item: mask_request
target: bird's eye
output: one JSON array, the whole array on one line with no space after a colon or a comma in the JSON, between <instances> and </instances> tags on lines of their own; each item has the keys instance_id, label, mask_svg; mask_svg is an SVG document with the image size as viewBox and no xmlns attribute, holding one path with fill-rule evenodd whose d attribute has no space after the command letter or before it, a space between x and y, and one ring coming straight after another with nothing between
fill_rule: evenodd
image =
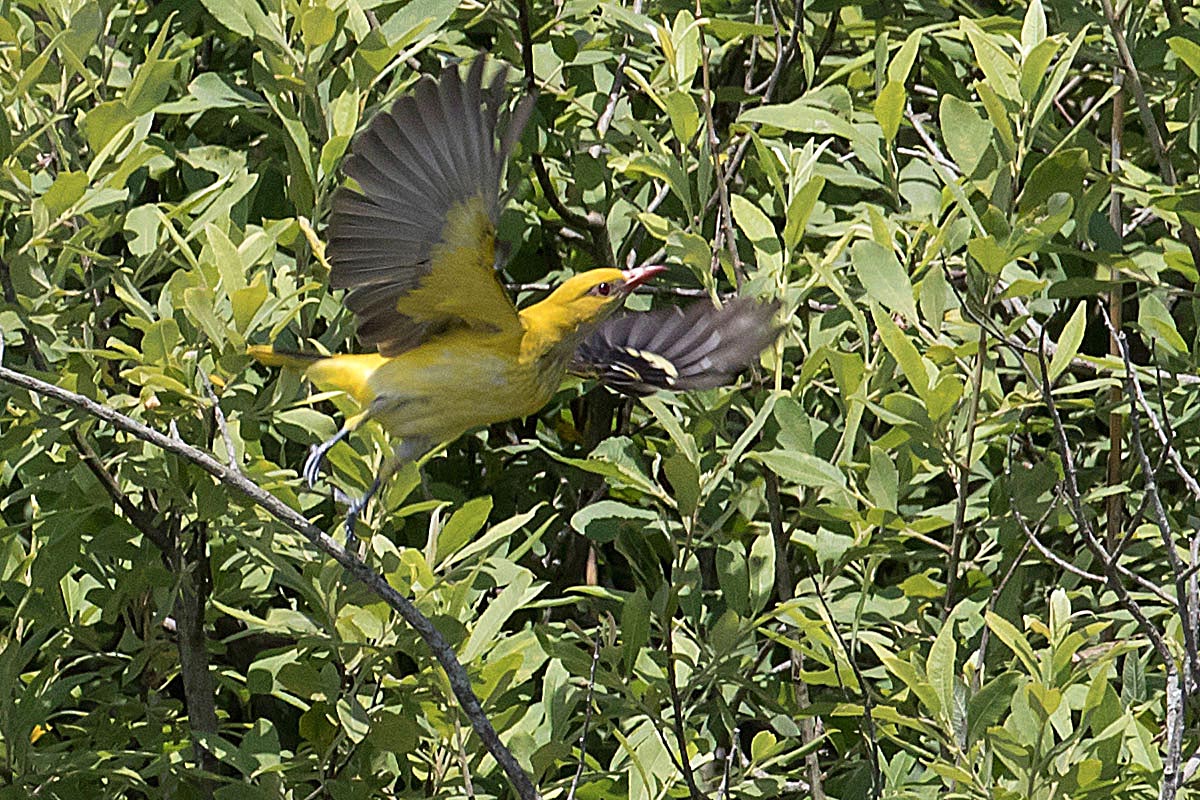
<instances>
[{"instance_id":1,"label":"bird's eye","mask_svg":"<svg viewBox=\"0 0 1200 800\"><path fill-rule=\"evenodd\" d=\"M596 290L597 294L603 297L609 296L612 287L608 282L604 282L596 285Z\"/></svg>"}]
</instances>

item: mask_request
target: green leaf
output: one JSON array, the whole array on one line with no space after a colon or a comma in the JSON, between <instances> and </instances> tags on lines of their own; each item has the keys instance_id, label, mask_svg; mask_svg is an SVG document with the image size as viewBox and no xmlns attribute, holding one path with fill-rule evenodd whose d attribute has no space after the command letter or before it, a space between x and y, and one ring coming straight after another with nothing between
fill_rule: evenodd
<instances>
[{"instance_id":1,"label":"green leaf","mask_svg":"<svg viewBox=\"0 0 1200 800\"><path fill-rule=\"evenodd\" d=\"M1170 49L1187 67L1194 74L1200 77L1200 45L1185 37L1176 36L1168 39L1167 43Z\"/></svg>"},{"instance_id":2,"label":"green leaf","mask_svg":"<svg viewBox=\"0 0 1200 800\"><path fill-rule=\"evenodd\" d=\"M713 16L715 17L706 21L705 30L724 42L752 36L772 36L775 32L775 28L770 25L758 24Z\"/></svg>"},{"instance_id":3,"label":"green leaf","mask_svg":"<svg viewBox=\"0 0 1200 800\"><path fill-rule=\"evenodd\" d=\"M1015 102L1020 98L1016 77L1018 71L1015 63L1001 46L999 37L987 33L973 21L965 17L960 17L959 22L973 48L979 68L983 71L988 87L1004 98Z\"/></svg>"},{"instance_id":4,"label":"green leaf","mask_svg":"<svg viewBox=\"0 0 1200 800\"><path fill-rule=\"evenodd\" d=\"M985 613L985 622L994 635L1017 656L1024 666L1028 675L1035 678L1040 674L1038 664L1032 648L1024 634L1020 631L1007 620L988 609Z\"/></svg>"},{"instance_id":5,"label":"green leaf","mask_svg":"<svg viewBox=\"0 0 1200 800\"><path fill-rule=\"evenodd\" d=\"M903 84L907 82L917 55L919 47L923 34L921 30L915 30L908 35L903 44L897 51L888 66L887 73L887 82Z\"/></svg>"},{"instance_id":6,"label":"green leaf","mask_svg":"<svg viewBox=\"0 0 1200 800\"><path fill-rule=\"evenodd\" d=\"M677 139L685 146L691 142L699 128L700 118L695 102L689 93L681 91L672 91L662 98L674 132Z\"/></svg>"},{"instance_id":7,"label":"green leaf","mask_svg":"<svg viewBox=\"0 0 1200 800\"><path fill-rule=\"evenodd\" d=\"M1047 36L1047 25L1045 13L1041 0L1030 0L1023 20L1021 32L1021 41L1022 49L1027 53L1031 51L1045 40Z\"/></svg>"},{"instance_id":8,"label":"green leaf","mask_svg":"<svg viewBox=\"0 0 1200 800\"><path fill-rule=\"evenodd\" d=\"M814 455L801 452L777 450L765 452L753 452L750 457L760 461L786 482L814 488L844 488L846 483L844 474L830 463Z\"/></svg>"},{"instance_id":9,"label":"green leaf","mask_svg":"<svg viewBox=\"0 0 1200 800\"><path fill-rule=\"evenodd\" d=\"M644 587L638 586L636 590L626 596L622 605L620 621L622 660L625 675L631 675L641 650L649 640L651 621L651 606Z\"/></svg>"},{"instance_id":10,"label":"green leaf","mask_svg":"<svg viewBox=\"0 0 1200 800\"><path fill-rule=\"evenodd\" d=\"M749 617L753 612L750 597L750 581L747 561L741 544L735 541L722 544L716 551L715 566L722 597L727 605L743 617Z\"/></svg>"},{"instance_id":11,"label":"green leaf","mask_svg":"<svg viewBox=\"0 0 1200 800\"><path fill-rule=\"evenodd\" d=\"M191 287L184 291L184 307L189 319L204 333L212 344L217 347L222 347L227 340L226 333L226 326L217 317L214 309L215 297L213 291L206 287Z\"/></svg>"},{"instance_id":12,"label":"green leaf","mask_svg":"<svg viewBox=\"0 0 1200 800\"><path fill-rule=\"evenodd\" d=\"M972 239L968 243L968 252L976 261L985 272L991 275L999 275L1003 270L1013 259L1012 254L991 235Z\"/></svg>"},{"instance_id":13,"label":"green leaf","mask_svg":"<svg viewBox=\"0 0 1200 800\"><path fill-rule=\"evenodd\" d=\"M1013 130L1014 121L1003 101L990 85L984 82L976 82L974 87L984 107L987 117L996 133L1002 156L1006 158L1015 158L1017 151L1017 146Z\"/></svg>"},{"instance_id":14,"label":"green leaf","mask_svg":"<svg viewBox=\"0 0 1200 800\"><path fill-rule=\"evenodd\" d=\"M1035 135L1048 110L1065 82L1072 72L1071 68L1078 53L1089 33L1089 25L1085 24L1081 28L1051 73L1029 123L1029 136Z\"/></svg>"},{"instance_id":15,"label":"green leaf","mask_svg":"<svg viewBox=\"0 0 1200 800\"><path fill-rule=\"evenodd\" d=\"M782 267L782 254L778 238L770 218L753 203L741 195L733 195L730 199L732 213L737 226L753 245L758 261L758 268L773 271Z\"/></svg>"},{"instance_id":16,"label":"green leaf","mask_svg":"<svg viewBox=\"0 0 1200 800\"><path fill-rule=\"evenodd\" d=\"M1055 193L1065 193L1077 201L1082 195L1084 188L1084 182L1089 172L1088 152L1082 148L1071 148L1063 150L1041 161L1033 168L1025 182L1020 198L1019 209L1022 214L1036 213Z\"/></svg>"},{"instance_id":17,"label":"green leaf","mask_svg":"<svg viewBox=\"0 0 1200 800\"><path fill-rule=\"evenodd\" d=\"M775 587L775 577L776 553L774 536L769 530L765 530L753 541L748 561L750 616L758 615L766 606Z\"/></svg>"},{"instance_id":18,"label":"green leaf","mask_svg":"<svg viewBox=\"0 0 1200 800\"><path fill-rule=\"evenodd\" d=\"M1043 80L1047 77L1049 66L1060 46L1058 41L1051 39L1046 39L1032 49L1026 57L1021 67L1020 90L1022 98L1027 105L1032 103Z\"/></svg>"},{"instance_id":19,"label":"green leaf","mask_svg":"<svg viewBox=\"0 0 1200 800\"><path fill-rule=\"evenodd\" d=\"M966 743L968 747L982 739L988 728L997 723L1009 709L1018 683L1018 675L1011 672L1004 672L985 684L969 699L967 707L967 730Z\"/></svg>"},{"instance_id":20,"label":"green leaf","mask_svg":"<svg viewBox=\"0 0 1200 800\"><path fill-rule=\"evenodd\" d=\"M525 569L517 571L512 580L488 605L477 621L466 644L460 653L460 660L465 664L470 663L496 644L496 639L502 627L511 616L538 596L547 587L544 583L532 589L533 575Z\"/></svg>"},{"instance_id":21,"label":"green leaf","mask_svg":"<svg viewBox=\"0 0 1200 800\"><path fill-rule=\"evenodd\" d=\"M246 286L246 270L238 249L221 229L209 222L204 228L207 245L201 257L202 263L210 263L216 266L221 276L221 288L228 294Z\"/></svg>"},{"instance_id":22,"label":"green leaf","mask_svg":"<svg viewBox=\"0 0 1200 800\"><path fill-rule=\"evenodd\" d=\"M656 520L657 516L652 511L633 507L615 500L601 500L582 508L571 517L570 524L572 529L598 543L613 542L622 528L630 528L640 533L648 524Z\"/></svg>"},{"instance_id":23,"label":"green leaf","mask_svg":"<svg viewBox=\"0 0 1200 800\"><path fill-rule=\"evenodd\" d=\"M669 482L681 515L689 517L695 512L700 498L700 476L698 465L682 452L675 452L663 460L662 466L665 476Z\"/></svg>"},{"instance_id":24,"label":"green leaf","mask_svg":"<svg viewBox=\"0 0 1200 800\"><path fill-rule=\"evenodd\" d=\"M904 110L907 97L903 82L889 81L880 92L876 99L874 106L874 116L881 126L886 142L891 143L895 138L904 115Z\"/></svg>"},{"instance_id":25,"label":"green leaf","mask_svg":"<svg viewBox=\"0 0 1200 800\"><path fill-rule=\"evenodd\" d=\"M809 219L826 182L825 178L816 175L806 183L794 196L788 206L786 213L786 221L783 233L784 246L788 252L793 251L799 243L805 231Z\"/></svg>"},{"instance_id":26,"label":"green leaf","mask_svg":"<svg viewBox=\"0 0 1200 800\"><path fill-rule=\"evenodd\" d=\"M861 282L869 297L890 311L902 314L908 320L914 322L918 320L912 285L908 275L893 251L871 240L861 240L854 245L851 251L851 261Z\"/></svg>"},{"instance_id":27,"label":"green leaf","mask_svg":"<svg viewBox=\"0 0 1200 800\"><path fill-rule=\"evenodd\" d=\"M946 310L952 290L946 282L943 270L940 266L934 266L927 273L921 282L919 290L919 306L924 322L935 334L940 332L945 321Z\"/></svg>"},{"instance_id":28,"label":"green leaf","mask_svg":"<svg viewBox=\"0 0 1200 800\"><path fill-rule=\"evenodd\" d=\"M951 94L944 94L939 109L939 121L947 151L966 177L972 175L987 151L987 145L991 140L994 128L990 122L979 115L973 106Z\"/></svg>"},{"instance_id":29,"label":"green leaf","mask_svg":"<svg viewBox=\"0 0 1200 800\"><path fill-rule=\"evenodd\" d=\"M957 645L954 635L955 626L952 617L943 623L927 657L925 667L926 677L933 689L940 704L940 709L932 709L944 715L948 722L951 718L951 713L954 706L954 686L957 673Z\"/></svg>"},{"instance_id":30,"label":"green leaf","mask_svg":"<svg viewBox=\"0 0 1200 800\"><path fill-rule=\"evenodd\" d=\"M872 315L881 340L888 351L896 360L902 372L918 396L924 397L928 393L930 380L925 361L910 340L899 328L887 313L883 312L878 304L873 303L871 307Z\"/></svg>"},{"instance_id":31,"label":"green leaf","mask_svg":"<svg viewBox=\"0 0 1200 800\"><path fill-rule=\"evenodd\" d=\"M1055 381L1070 364L1076 355L1083 340L1086 326L1086 302L1081 301L1077 304L1075 309L1062 331L1056 344L1056 348L1048 367L1048 375L1051 382Z\"/></svg>"},{"instance_id":32,"label":"green leaf","mask_svg":"<svg viewBox=\"0 0 1200 800\"><path fill-rule=\"evenodd\" d=\"M336 16L330 7L320 5L316 5L306 8L300 15L300 28L304 42L310 48L319 47L329 42L333 37L336 31Z\"/></svg>"},{"instance_id":33,"label":"green leaf","mask_svg":"<svg viewBox=\"0 0 1200 800\"><path fill-rule=\"evenodd\" d=\"M1155 343L1166 348L1168 352L1177 355L1188 354L1188 348L1186 342L1180 335L1173 318L1165 305L1155 292L1143 296L1139 304L1138 325Z\"/></svg>"},{"instance_id":34,"label":"green leaf","mask_svg":"<svg viewBox=\"0 0 1200 800\"><path fill-rule=\"evenodd\" d=\"M63 171L59 173L55 178L49 189L39 198L52 219L59 217L81 199L88 186L88 176L82 172Z\"/></svg>"},{"instance_id":35,"label":"green leaf","mask_svg":"<svg viewBox=\"0 0 1200 800\"><path fill-rule=\"evenodd\" d=\"M849 140L855 139L858 133L853 125L825 108L819 107L802 98L786 104L761 106L743 112L738 121L745 124L759 123L789 131L823 136L834 135Z\"/></svg>"},{"instance_id":36,"label":"green leaf","mask_svg":"<svg viewBox=\"0 0 1200 800\"><path fill-rule=\"evenodd\" d=\"M869 494L877 507L893 512L897 512L898 498L898 474L895 464L886 452L879 448L871 447L871 464L866 483Z\"/></svg>"},{"instance_id":37,"label":"green leaf","mask_svg":"<svg viewBox=\"0 0 1200 800\"><path fill-rule=\"evenodd\" d=\"M465 545L484 527L493 507L493 499L489 496L483 496L469 501L455 511L438 533L433 557L427 559L431 564L439 565Z\"/></svg>"}]
</instances>

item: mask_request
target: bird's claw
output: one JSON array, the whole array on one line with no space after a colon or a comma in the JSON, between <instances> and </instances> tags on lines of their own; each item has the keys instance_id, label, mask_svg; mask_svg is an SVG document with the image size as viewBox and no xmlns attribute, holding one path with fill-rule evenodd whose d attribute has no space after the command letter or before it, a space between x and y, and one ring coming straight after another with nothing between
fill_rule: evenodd
<instances>
[{"instance_id":1,"label":"bird's claw","mask_svg":"<svg viewBox=\"0 0 1200 800\"><path fill-rule=\"evenodd\" d=\"M364 494L353 499L343 493L340 493L342 499L348 502L345 524L346 537L348 541L355 536L355 523L362 512L381 485L381 479L378 475Z\"/></svg>"},{"instance_id":2,"label":"bird's claw","mask_svg":"<svg viewBox=\"0 0 1200 800\"><path fill-rule=\"evenodd\" d=\"M324 442L319 445L313 445L303 467L302 474L310 488L314 488L320 474L321 465L325 455L336 441L336 439Z\"/></svg>"}]
</instances>

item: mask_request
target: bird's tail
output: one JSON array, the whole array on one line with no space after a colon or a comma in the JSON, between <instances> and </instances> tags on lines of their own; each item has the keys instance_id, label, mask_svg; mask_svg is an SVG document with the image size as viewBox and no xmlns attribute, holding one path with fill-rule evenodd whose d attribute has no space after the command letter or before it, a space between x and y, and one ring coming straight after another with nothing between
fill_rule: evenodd
<instances>
[{"instance_id":1,"label":"bird's tail","mask_svg":"<svg viewBox=\"0 0 1200 800\"><path fill-rule=\"evenodd\" d=\"M306 378L323 391L341 391L351 396L364 407L374 399L374 393L369 383L371 374L385 361L378 353L362 354L341 354L326 356L310 353L275 349L271 346L253 345L246 350L250 356L266 366L290 368L303 372Z\"/></svg>"},{"instance_id":2,"label":"bird's tail","mask_svg":"<svg viewBox=\"0 0 1200 800\"><path fill-rule=\"evenodd\" d=\"M268 345L253 345L248 348L247 353L256 360L266 366L275 367L285 367L305 371L309 366L325 357L318 354L284 350L278 350Z\"/></svg>"}]
</instances>

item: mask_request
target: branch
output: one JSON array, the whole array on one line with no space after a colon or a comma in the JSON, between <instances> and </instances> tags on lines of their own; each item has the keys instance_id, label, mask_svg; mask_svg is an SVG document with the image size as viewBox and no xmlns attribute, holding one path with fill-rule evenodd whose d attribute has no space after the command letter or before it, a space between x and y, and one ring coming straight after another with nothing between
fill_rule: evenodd
<instances>
[{"instance_id":1,"label":"branch","mask_svg":"<svg viewBox=\"0 0 1200 800\"><path fill-rule=\"evenodd\" d=\"M1136 102L1145 133L1157 161L1164 182L1171 186L1177 185L1177 177L1160 130L1151 107L1115 10L1111 0L1101 0L1101 5L1117 48L1121 66L1124 71ZM1194 265L1200 266L1200 240L1193 225L1181 217L1179 221L1180 227L1180 237L1190 251Z\"/></svg>"},{"instance_id":2,"label":"branch","mask_svg":"<svg viewBox=\"0 0 1200 800\"><path fill-rule=\"evenodd\" d=\"M118 429L186 460L202 469L223 484L240 492L276 519L303 536L318 549L332 558L398 613L421 637L443 668L455 696L487 750L503 768L521 800L534 800L540 796L528 776L502 742L483 711L466 672L449 643L412 602L393 588L386 579L299 513L231 467L220 462L211 455L178 439L171 438L135 420L84 396L34 378L0 365L0 380L56 400L106 422Z\"/></svg>"},{"instance_id":3,"label":"branch","mask_svg":"<svg viewBox=\"0 0 1200 800\"><path fill-rule=\"evenodd\" d=\"M1179 610L1185 650L1188 657L1188 669L1185 673L1188 679L1185 683L1189 692L1193 690L1196 679L1200 672L1200 654L1197 649L1196 631L1192 627L1190 615L1184 611L1189 606L1185 570L1177 551L1173 533L1159 494L1154 468L1145 450L1141 434L1139 399L1141 392L1133 373L1131 360L1124 333L1110 328L1110 335L1115 337L1126 371L1125 389L1130 408L1130 440L1142 468L1145 494L1149 495L1153 518L1163 540L1165 554L1176 584L1176 603ZM1108 316L1103 316L1104 321L1108 324Z\"/></svg>"},{"instance_id":4,"label":"branch","mask_svg":"<svg viewBox=\"0 0 1200 800\"><path fill-rule=\"evenodd\" d=\"M673 728L679 750L679 761L691 800L706 800L706 796L697 787L687 748L687 739L684 727L682 703L679 694L674 660L675 656L673 649L673 617L667 617L664 636L664 645L669 692L673 709Z\"/></svg>"},{"instance_id":5,"label":"branch","mask_svg":"<svg viewBox=\"0 0 1200 800\"><path fill-rule=\"evenodd\" d=\"M584 770L587 753L587 740L591 719L597 666L600 658L601 642L600 630L597 630L592 653L585 703L584 717L581 734L578 741L580 753L576 771L573 776L566 796L567 800L575 800L575 795Z\"/></svg>"},{"instance_id":6,"label":"branch","mask_svg":"<svg viewBox=\"0 0 1200 800\"><path fill-rule=\"evenodd\" d=\"M720 157L720 144L715 127L712 109L709 67L709 53L701 32L702 101L707 135L716 183L716 191L720 206L718 221L718 238L723 238L731 260L731 264L739 289L743 280L741 259L738 254L730 204L728 182L732 175L723 169ZM701 0L696 0L697 17L701 16ZM713 272L716 271L717 257L714 252Z\"/></svg>"},{"instance_id":7,"label":"branch","mask_svg":"<svg viewBox=\"0 0 1200 800\"><path fill-rule=\"evenodd\" d=\"M790 557L790 537L783 527L782 508L777 475L764 467L762 473L764 478L770 523L776 553L775 562L775 588L781 602L786 603L795 597L795 589ZM808 747L819 738L815 719L807 714L811 706L811 699L807 684L802 680L803 664L803 652L796 648L789 648L793 686L799 709L804 713L799 722L802 746ZM822 800L825 796L818 751L814 747L805 758L813 800ZM864 702L864 713L870 714L870 698ZM868 693L864 684L862 688L864 696ZM874 748L868 743L873 753Z\"/></svg>"},{"instance_id":8,"label":"branch","mask_svg":"<svg viewBox=\"0 0 1200 800\"><path fill-rule=\"evenodd\" d=\"M609 239L605 217L597 212L589 212L584 215L569 209L558 196L546 166L540 153L533 152L531 159L537 181L550 206L566 224L589 235L594 258L600 266L614 266L615 260ZM537 93L537 84L533 61L533 43L528 0L518 0L518 21L521 40L521 52L526 88L533 93Z\"/></svg>"}]
</instances>

